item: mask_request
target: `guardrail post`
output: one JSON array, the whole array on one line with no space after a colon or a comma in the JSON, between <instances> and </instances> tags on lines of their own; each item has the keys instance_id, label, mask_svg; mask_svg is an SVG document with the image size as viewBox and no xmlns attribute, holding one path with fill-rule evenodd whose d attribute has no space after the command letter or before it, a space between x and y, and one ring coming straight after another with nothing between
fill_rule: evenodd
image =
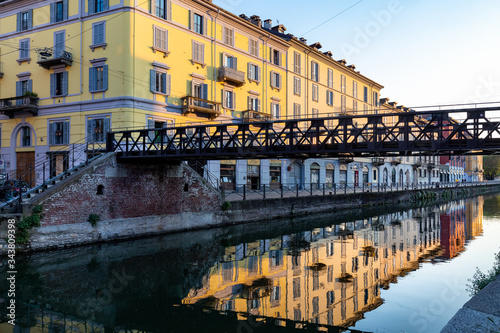
<instances>
[{"instance_id":1,"label":"guardrail post","mask_svg":"<svg viewBox=\"0 0 500 333\"><path fill-rule=\"evenodd\" d=\"M310 183L310 196L314 195L313 194L313 185L314 184Z\"/></svg>"},{"instance_id":2,"label":"guardrail post","mask_svg":"<svg viewBox=\"0 0 500 333\"><path fill-rule=\"evenodd\" d=\"M243 185L243 200L246 200L246 185Z\"/></svg>"},{"instance_id":3,"label":"guardrail post","mask_svg":"<svg viewBox=\"0 0 500 333\"><path fill-rule=\"evenodd\" d=\"M326 184L323 184L323 196L325 196L325 195L326 191L325 193L326 188Z\"/></svg>"},{"instance_id":4,"label":"guardrail post","mask_svg":"<svg viewBox=\"0 0 500 333\"><path fill-rule=\"evenodd\" d=\"M344 186L344 194L348 193L347 192L347 189L348 183L346 182Z\"/></svg>"},{"instance_id":5,"label":"guardrail post","mask_svg":"<svg viewBox=\"0 0 500 333\"><path fill-rule=\"evenodd\" d=\"M280 193L281 191L280 195L281 193L281 198L283 198L283 184L280 184Z\"/></svg>"},{"instance_id":6,"label":"guardrail post","mask_svg":"<svg viewBox=\"0 0 500 333\"><path fill-rule=\"evenodd\" d=\"M378 191L379 193L380 191L380 182L377 183Z\"/></svg>"},{"instance_id":7,"label":"guardrail post","mask_svg":"<svg viewBox=\"0 0 500 333\"><path fill-rule=\"evenodd\" d=\"M336 195L336 183L333 184L334 191L334 195Z\"/></svg>"},{"instance_id":8,"label":"guardrail post","mask_svg":"<svg viewBox=\"0 0 500 333\"><path fill-rule=\"evenodd\" d=\"M362 185L362 192L364 193L365 192L364 187L365 189L365 184L363 180Z\"/></svg>"},{"instance_id":9,"label":"guardrail post","mask_svg":"<svg viewBox=\"0 0 500 333\"><path fill-rule=\"evenodd\" d=\"M266 199L266 185L263 185L263 199Z\"/></svg>"},{"instance_id":10,"label":"guardrail post","mask_svg":"<svg viewBox=\"0 0 500 333\"><path fill-rule=\"evenodd\" d=\"M45 161L43 164L43 183L45 184L46 179L45 178Z\"/></svg>"},{"instance_id":11,"label":"guardrail post","mask_svg":"<svg viewBox=\"0 0 500 333\"><path fill-rule=\"evenodd\" d=\"M355 182L353 188L354 193L356 193L356 187L357 187Z\"/></svg>"},{"instance_id":12,"label":"guardrail post","mask_svg":"<svg viewBox=\"0 0 500 333\"><path fill-rule=\"evenodd\" d=\"M296 185L296 195L298 198L299 194L299 187L297 183Z\"/></svg>"}]
</instances>

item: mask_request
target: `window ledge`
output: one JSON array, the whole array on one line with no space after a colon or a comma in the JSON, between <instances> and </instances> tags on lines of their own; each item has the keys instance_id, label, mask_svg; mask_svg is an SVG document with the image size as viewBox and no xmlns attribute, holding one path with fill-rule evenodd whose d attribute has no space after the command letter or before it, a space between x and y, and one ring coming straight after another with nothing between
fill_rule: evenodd
<instances>
[{"instance_id":1,"label":"window ledge","mask_svg":"<svg viewBox=\"0 0 500 333\"><path fill-rule=\"evenodd\" d=\"M251 83L261 84L260 83L260 81L249 78L248 77L248 81Z\"/></svg>"},{"instance_id":2,"label":"window ledge","mask_svg":"<svg viewBox=\"0 0 500 333\"><path fill-rule=\"evenodd\" d=\"M102 90L98 90L88 91L91 93L101 93L107 91L107 89L100 89Z\"/></svg>"},{"instance_id":3,"label":"window ledge","mask_svg":"<svg viewBox=\"0 0 500 333\"><path fill-rule=\"evenodd\" d=\"M163 57L165 58L171 53L167 50L161 49L153 46L152 48L151 46L151 48L153 52L154 53L158 52L163 53Z\"/></svg>"},{"instance_id":4,"label":"window ledge","mask_svg":"<svg viewBox=\"0 0 500 333\"><path fill-rule=\"evenodd\" d=\"M54 95L50 97L53 98L55 99L56 98L66 97L68 94L63 94L61 95Z\"/></svg>"},{"instance_id":5,"label":"window ledge","mask_svg":"<svg viewBox=\"0 0 500 333\"><path fill-rule=\"evenodd\" d=\"M153 93L157 95L166 96L167 96L167 97L171 95L169 94L155 91Z\"/></svg>"},{"instance_id":6,"label":"window ledge","mask_svg":"<svg viewBox=\"0 0 500 333\"><path fill-rule=\"evenodd\" d=\"M31 58L19 58L21 59L17 59L18 64L20 65L24 62L28 62L29 65L31 61Z\"/></svg>"},{"instance_id":7,"label":"window ledge","mask_svg":"<svg viewBox=\"0 0 500 333\"><path fill-rule=\"evenodd\" d=\"M206 67L206 63L202 62L192 59L191 58L191 62L193 65L197 64L202 66L202 68L205 68Z\"/></svg>"},{"instance_id":8,"label":"window ledge","mask_svg":"<svg viewBox=\"0 0 500 333\"><path fill-rule=\"evenodd\" d=\"M107 45L107 43L101 43L97 44L94 44L89 46L89 47L94 53L95 49L100 48L102 47L104 51L106 49Z\"/></svg>"}]
</instances>

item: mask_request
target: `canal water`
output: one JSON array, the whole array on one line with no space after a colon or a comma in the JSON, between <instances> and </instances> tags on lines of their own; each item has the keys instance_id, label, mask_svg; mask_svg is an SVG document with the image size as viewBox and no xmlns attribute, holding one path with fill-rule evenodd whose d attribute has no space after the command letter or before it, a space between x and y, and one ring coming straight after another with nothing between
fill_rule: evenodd
<instances>
[{"instance_id":1,"label":"canal water","mask_svg":"<svg viewBox=\"0 0 500 333\"><path fill-rule=\"evenodd\" d=\"M0 282L1 332L268 332L291 331L368 332L438 332L470 297L466 285L478 267L485 272L493 266L494 254L500 250L500 196L474 198L440 205L371 211L355 211L341 215L326 215L179 234L33 254L18 258L16 326L13 330L6 322L7 283L4 277ZM1 258L2 277L6 275L6 258Z\"/></svg>"}]
</instances>

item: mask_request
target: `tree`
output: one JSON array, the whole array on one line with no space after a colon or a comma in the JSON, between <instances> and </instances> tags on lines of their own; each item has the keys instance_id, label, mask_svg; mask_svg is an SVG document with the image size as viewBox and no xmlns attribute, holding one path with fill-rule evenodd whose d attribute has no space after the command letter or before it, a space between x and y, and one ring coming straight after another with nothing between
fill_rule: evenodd
<instances>
[{"instance_id":1,"label":"tree","mask_svg":"<svg viewBox=\"0 0 500 333\"><path fill-rule=\"evenodd\" d=\"M492 156L484 156L483 161L483 165L484 175L486 179L493 180L496 176L500 175L500 156L494 156L496 155Z\"/></svg>"}]
</instances>

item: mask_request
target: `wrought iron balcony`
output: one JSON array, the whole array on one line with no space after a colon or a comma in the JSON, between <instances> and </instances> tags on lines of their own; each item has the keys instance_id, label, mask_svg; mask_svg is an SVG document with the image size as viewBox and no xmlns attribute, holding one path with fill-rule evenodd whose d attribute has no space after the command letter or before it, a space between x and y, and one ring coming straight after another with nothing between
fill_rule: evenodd
<instances>
[{"instance_id":1,"label":"wrought iron balcony","mask_svg":"<svg viewBox=\"0 0 500 333\"><path fill-rule=\"evenodd\" d=\"M402 159L400 158L392 158L391 163L391 165L396 166L402 163Z\"/></svg>"},{"instance_id":2,"label":"wrought iron balcony","mask_svg":"<svg viewBox=\"0 0 500 333\"><path fill-rule=\"evenodd\" d=\"M339 157L339 162L343 164L348 164L354 162L354 158L350 156L342 156L344 157Z\"/></svg>"},{"instance_id":3,"label":"wrought iron balcony","mask_svg":"<svg viewBox=\"0 0 500 333\"><path fill-rule=\"evenodd\" d=\"M51 66L65 64L63 65L71 66L73 61L72 58L72 52L71 48L67 47L58 47L54 48L45 48L36 50L38 54L38 59L37 63L42 67L50 70Z\"/></svg>"},{"instance_id":4,"label":"wrought iron balcony","mask_svg":"<svg viewBox=\"0 0 500 333\"><path fill-rule=\"evenodd\" d=\"M413 167L418 168L422 166L422 164L421 160L418 160L413 163Z\"/></svg>"},{"instance_id":5,"label":"wrought iron balcony","mask_svg":"<svg viewBox=\"0 0 500 333\"><path fill-rule=\"evenodd\" d=\"M14 117L16 113L25 112L31 113L34 116L38 115L38 104L39 98L31 96L20 96L22 97L17 97L2 99L0 99L0 113L12 118Z\"/></svg>"},{"instance_id":6,"label":"wrought iron balcony","mask_svg":"<svg viewBox=\"0 0 500 333\"><path fill-rule=\"evenodd\" d=\"M3 68L3 62L0 62L0 78L3 78L4 73Z\"/></svg>"},{"instance_id":7,"label":"wrought iron balcony","mask_svg":"<svg viewBox=\"0 0 500 333\"><path fill-rule=\"evenodd\" d=\"M380 157L375 157L377 158L372 158L372 162L373 166L377 167L385 164L385 159Z\"/></svg>"},{"instance_id":8,"label":"wrought iron balcony","mask_svg":"<svg viewBox=\"0 0 500 333\"><path fill-rule=\"evenodd\" d=\"M245 82L245 73L241 71L239 71L230 67L224 66L218 68L218 79L219 81L223 81L231 83L237 86L242 86Z\"/></svg>"},{"instance_id":9,"label":"wrought iron balcony","mask_svg":"<svg viewBox=\"0 0 500 333\"><path fill-rule=\"evenodd\" d=\"M216 118L221 115L221 103L215 102L210 101L195 97L190 96L186 96L181 98L182 102L182 114L186 115L190 113L200 113L207 114L211 120Z\"/></svg>"},{"instance_id":10,"label":"wrought iron balcony","mask_svg":"<svg viewBox=\"0 0 500 333\"><path fill-rule=\"evenodd\" d=\"M435 167L435 163L434 162L430 162L428 163L427 164L427 169L433 169Z\"/></svg>"},{"instance_id":11,"label":"wrought iron balcony","mask_svg":"<svg viewBox=\"0 0 500 333\"><path fill-rule=\"evenodd\" d=\"M252 110L247 110L242 112L242 118L244 122L269 121L273 119L272 115Z\"/></svg>"}]
</instances>

